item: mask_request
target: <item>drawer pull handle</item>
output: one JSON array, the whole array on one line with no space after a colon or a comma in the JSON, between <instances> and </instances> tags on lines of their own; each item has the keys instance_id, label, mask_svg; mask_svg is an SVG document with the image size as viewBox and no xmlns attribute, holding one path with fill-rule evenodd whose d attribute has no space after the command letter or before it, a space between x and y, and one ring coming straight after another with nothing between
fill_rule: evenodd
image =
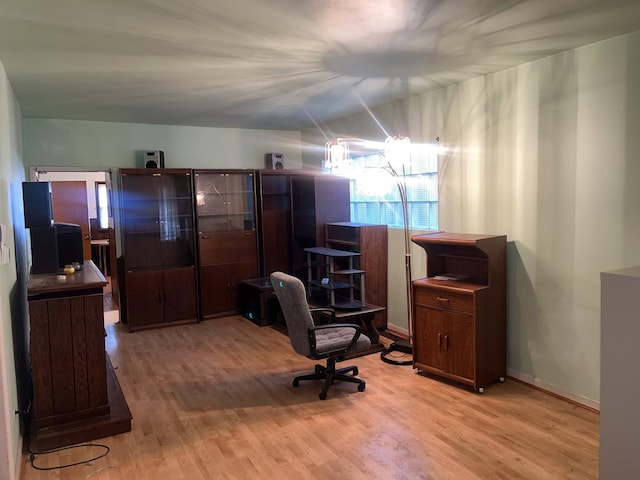
<instances>
[{"instance_id":1,"label":"drawer pull handle","mask_svg":"<svg viewBox=\"0 0 640 480\"><path fill-rule=\"evenodd\" d=\"M440 333L438 333L437 340L437 344L439 348L442 346L442 334Z\"/></svg>"},{"instance_id":2,"label":"drawer pull handle","mask_svg":"<svg viewBox=\"0 0 640 480\"><path fill-rule=\"evenodd\" d=\"M209 239L212 237L209 235L202 235L201 238L204 239Z\"/></svg>"},{"instance_id":3,"label":"drawer pull handle","mask_svg":"<svg viewBox=\"0 0 640 480\"><path fill-rule=\"evenodd\" d=\"M444 303L448 303L451 301L448 298L444 297L436 297L438 302Z\"/></svg>"},{"instance_id":4,"label":"drawer pull handle","mask_svg":"<svg viewBox=\"0 0 640 480\"><path fill-rule=\"evenodd\" d=\"M448 350L449 343L448 339L448 335L445 335L444 340L445 338L444 346L445 344L445 350Z\"/></svg>"}]
</instances>

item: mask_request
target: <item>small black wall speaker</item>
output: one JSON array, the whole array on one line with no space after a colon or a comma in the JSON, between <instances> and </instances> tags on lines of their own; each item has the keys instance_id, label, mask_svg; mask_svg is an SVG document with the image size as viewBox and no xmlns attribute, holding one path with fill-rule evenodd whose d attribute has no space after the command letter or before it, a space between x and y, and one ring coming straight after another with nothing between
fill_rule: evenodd
<instances>
[{"instance_id":1,"label":"small black wall speaker","mask_svg":"<svg viewBox=\"0 0 640 480\"><path fill-rule=\"evenodd\" d=\"M144 168L164 168L164 152L159 150L152 151L143 151L143 160Z\"/></svg>"},{"instance_id":2,"label":"small black wall speaker","mask_svg":"<svg viewBox=\"0 0 640 480\"><path fill-rule=\"evenodd\" d=\"M50 228L53 224L52 197L50 182L22 182L23 192L23 199L25 222L25 228Z\"/></svg>"},{"instance_id":3,"label":"small black wall speaker","mask_svg":"<svg viewBox=\"0 0 640 480\"><path fill-rule=\"evenodd\" d=\"M265 156L265 167L268 169L284 169L284 157L282 153L266 153Z\"/></svg>"}]
</instances>

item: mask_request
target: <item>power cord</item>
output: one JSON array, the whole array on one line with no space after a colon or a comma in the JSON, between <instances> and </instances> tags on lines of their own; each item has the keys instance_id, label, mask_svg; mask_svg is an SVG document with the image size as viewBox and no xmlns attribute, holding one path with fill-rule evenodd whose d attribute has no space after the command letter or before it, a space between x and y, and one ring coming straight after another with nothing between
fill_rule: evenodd
<instances>
[{"instance_id":1,"label":"power cord","mask_svg":"<svg viewBox=\"0 0 640 480\"><path fill-rule=\"evenodd\" d=\"M110 449L107 445L88 443L87 444L75 445L37 452L30 451L30 445L27 449L28 453L30 453L30 463L33 469L44 471L60 469L86 464L97 460L105 456L109 453ZM60 465L49 467L42 467L35 464L36 457L39 455L43 455L50 454L65 450L77 448L81 448L84 447L96 447L106 449L103 453L89 459L67 464Z\"/></svg>"},{"instance_id":2,"label":"power cord","mask_svg":"<svg viewBox=\"0 0 640 480\"><path fill-rule=\"evenodd\" d=\"M31 439L27 428L25 432L25 436L27 440L27 445L26 450L30 455L29 460L32 467L37 470L46 471L66 468L90 463L106 456L110 452L110 448L106 445L94 443L89 443L78 445L74 445L40 451L35 451L31 450ZM36 456L50 454L66 450L78 448L82 448L83 447L95 447L104 449L104 452L96 456L89 459L77 462L49 467L42 467L35 464ZM14 413L21 415L28 415L31 407L30 402L26 410L27 411L18 410Z\"/></svg>"}]
</instances>

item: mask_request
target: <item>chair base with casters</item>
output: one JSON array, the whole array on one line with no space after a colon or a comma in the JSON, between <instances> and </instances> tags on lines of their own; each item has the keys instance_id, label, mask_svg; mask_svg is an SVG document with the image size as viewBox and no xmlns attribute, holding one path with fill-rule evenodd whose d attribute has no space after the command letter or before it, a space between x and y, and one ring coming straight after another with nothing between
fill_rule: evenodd
<instances>
[{"instance_id":1,"label":"chair base with casters","mask_svg":"<svg viewBox=\"0 0 640 480\"><path fill-rule=\"evenodd\" d=\"M363 392L366 386L365 381L358 378L358 368L354 366L336 368L336 363L344 360L354 354L368 351L371 345L369 338L362 333L359 325L343 323L332 323L335 319L335 311L327 308L309 308L304 284L296 277L280 272L273 272L270 276L275 295L279 303L286 323L290 341L296 353L315 360L326 359L326 366L316 365L314 373L296 377L293 381L293 386L298 387L300 381L311 380L324 380L324 385L318 397L322 400L327 399L328 388L337 381L345 381L357 384L358 391ZM316 325L313 318L312 313L320 310L326 310L332 312L330 323Z\"/></svg>"},{"instance_id":2,"label":"chair base with casters","mask_svg":"<svg viewBox=\"0 0 640 480\"><path fill-rule=\"evenodd\" d=\"M315 373L295 377L293 381L293 386L298 387L300 381L311 380L324 380L324 385L318 397L324 401L327 397L328 388L336 381L344 381L358 384L357 390L361 392L365 390L366 385L365 381L357 377L358 373L358 366L350 366L336 369L336 363L338 359L330 356L327 360L327 367L316 363L315 368Z\"/></svg>"}]
</instances>

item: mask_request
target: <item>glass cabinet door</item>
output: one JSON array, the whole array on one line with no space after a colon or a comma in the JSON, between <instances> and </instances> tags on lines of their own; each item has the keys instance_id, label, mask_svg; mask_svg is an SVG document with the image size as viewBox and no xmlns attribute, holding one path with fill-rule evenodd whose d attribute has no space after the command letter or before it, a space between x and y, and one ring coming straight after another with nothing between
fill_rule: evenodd
<instances>
[{"instance_id":1,"label":"glass cabinet door","mask_svg":"<svg viewBox=\"0 0 640 480\"><path fill-rule=\"evenodd\" d=\"M229 230L251 230L255 229L254 201L254 179L253 174L229 174L227 177L227 189L228 207L227 211L229 219Z\"/></svg>"},{"instance_id":2,"label":"glass cabinet door","mask_svg":"<svg viewBox=\"0 0 640 480\"><path fill-rule=\"evenodd\" d=\"M194 265L193 199L190 173L181 173L137 172L122 170L120 175L121 195L121 217L126 269L131 270L153 268L162 268Z\"/></svg>"},{"instance_id":3,"label":"glass cabinet door","mask_svg":"<svg viewBox=\"0 0 640 480\"><path fill-rule=\"evenodd\" d=\"M195 175L196 209L199 232L222 232L255 229L253 173L237 173L196 171Z\"/></svg>"}]
</instances>

